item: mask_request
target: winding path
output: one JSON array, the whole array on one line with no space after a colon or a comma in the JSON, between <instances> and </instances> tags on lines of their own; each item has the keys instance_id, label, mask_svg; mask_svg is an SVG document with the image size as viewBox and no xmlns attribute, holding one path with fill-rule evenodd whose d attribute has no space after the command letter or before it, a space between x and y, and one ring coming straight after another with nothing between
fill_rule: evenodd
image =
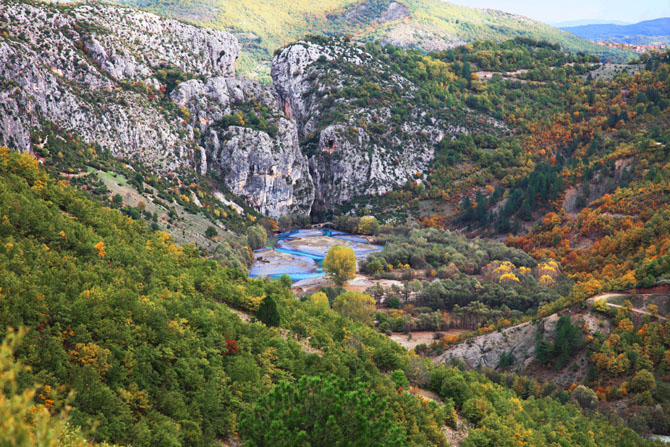
<instances>
[{"instance_id":1,"label":"winding path","mask_svg":"<svg viewBox=\"0 0 670 447\"><path fill-rule=\"evenodd\" d=\"M597 300L605 299L607 306L619 309L623 308L623 306L611 303L608 300L615 297L625 297L630 296L630 294L612 293L605 293L589 298L587 301L592 304ZM642 315L647 315L656 318L660 320L668 321L668 318L657 314L653 314L644 310L639 309L635 308L631 308L630 311ZM645 297L650 295L640 295Z\"/></svg>"}]
</instances>

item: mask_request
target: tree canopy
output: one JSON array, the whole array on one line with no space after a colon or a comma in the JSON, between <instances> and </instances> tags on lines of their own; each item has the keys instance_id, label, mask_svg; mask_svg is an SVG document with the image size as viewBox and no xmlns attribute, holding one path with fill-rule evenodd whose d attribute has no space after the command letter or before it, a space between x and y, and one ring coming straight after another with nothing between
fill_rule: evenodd
<instances>
[{"instance_id":1,"label":"tree canopy","mask_svg":"<svg viewBox=\"0 0 670 447\"><path fill-rule=\"evenodd\" d=\"M339 313L355 321L357 321L367 325L371 325L374 318L376 308L374 299L367 295L356 292L346 292L339 295L333 302L333 309Z\"/></svg>"},{"instance_id":2,"label":"tree canopy","mask_svg":"<svg viewBox=\"0 0 670 447\"><path fill-rule=\"evenodd\" d=\"M305 446L337 447L345 445L352 447L403 447L408 445L403 428L391 419L386 400L375 392L369 389L369 385L356 381L350 382L332 375L328 376L303 377L297 383L283 382L276 386L268 396L260 399L249 412L244 413L241 417L240 429L242 436L248 439L249 447L300 447Z\"/></svg>"},{"instance_id":3,"label":"tree canopy","mask_svg":"<svg viewBox=\"0 0 670 447\"><path fill-rule=\"evenodd\" d=\"M323 263L323 269L327 276L336 286L341 287L345 285L350 280L355 278L356 272L356 256L354 251L350 247L335 245L329 249Z\"/></svg>"}]
</instances>

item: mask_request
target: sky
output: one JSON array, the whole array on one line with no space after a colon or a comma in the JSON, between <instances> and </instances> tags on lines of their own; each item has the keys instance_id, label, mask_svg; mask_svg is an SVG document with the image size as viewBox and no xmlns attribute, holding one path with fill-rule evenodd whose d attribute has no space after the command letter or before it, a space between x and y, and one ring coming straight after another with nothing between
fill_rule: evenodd
<instances>
[{"instance_id":1,"label":"sky","mask_svg":"<svg viewBox=\"0 0 670 447\"><path fill-rule=\"evenodd\" d=\"M496 9L525 16L548 23L554 23L585 19L590 19L610 21L619 21L631 23L662 17L670 17L670 0L562 0L558 1L554 0L448 0L453 3L472 7Z\"/></svg>"}]
</instances>

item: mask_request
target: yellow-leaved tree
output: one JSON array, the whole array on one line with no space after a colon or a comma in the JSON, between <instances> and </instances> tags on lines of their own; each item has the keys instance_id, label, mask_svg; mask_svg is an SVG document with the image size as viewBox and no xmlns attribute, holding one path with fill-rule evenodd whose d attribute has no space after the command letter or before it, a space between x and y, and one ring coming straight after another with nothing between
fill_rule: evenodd
<instances>
[{"instance_id":1,"label":"yellow-leaved tree","mask_svg":"<svg viewBox=\"0 0 670 447\"><path fill-rule=\"evenodd\" d=\"M38 386L34 385L22 390L16 379L27 367L17 362L14 357L14 353L26 332L14 332L10 330L5 339L0 345L0 446L29 447L71 447L110 446L106 444L94 444L85 439L79 429L69 424L67 420L67 410L54 414L50 411L52 401L44 396L45 391L38 395ZM42 389L51 389L47 384Z\"/></svg>"},{"instance_id":2,"label":"yellow-leaved tree","mask_svg":"<svg viewBox=\"0 0 670 447\"><path fill-rule=\"evenodd\" d=\"M322 292L318 292L309 297L309 302L316 308L324 311L330 309L330 304L328 298L326 294Z\"/></svg>"},{"instance_id":3,"label":"yellow-leaved tree","mask_svg":"<svg viewBox=\"0 0 670 447\"><path fill-rule=\"evenodd\" d=\"M339 313L356 321L358 321L371 326L373 323L376 308L374 299L368 295L356 292L346 292L339 295L333 302L333 309Z\"/></svg>"},{"instance_id":4,"label":"yellow-leaved tree","mask_svg":"<svg viewBox=\"0 0 670 447\"><path fill-rule=\"evenodd\" d=\"M329 249L322 265L323 269L327 276L333 283L339 287L344 286L350 280L355 278L356 272L356 256L354 251L350 247L335 245Z\"/></svg>"}]
</instances>

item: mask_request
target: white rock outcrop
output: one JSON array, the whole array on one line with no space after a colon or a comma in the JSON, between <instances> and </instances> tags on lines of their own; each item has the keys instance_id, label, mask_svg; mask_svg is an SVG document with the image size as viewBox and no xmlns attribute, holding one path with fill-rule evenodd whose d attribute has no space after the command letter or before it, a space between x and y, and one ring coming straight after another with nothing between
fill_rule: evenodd
<instances>
[{"instance_id":1,"label":"white rock outcrop","mask_svg":"<svg viewBox=\"0 0 670 447\"><path fill-rule=\"evenodd\" d=\"M240 48L237 39L229 33L198 27L133 9L94 3L57 8L52 5L9 0L0 4L0 142L20 151L32 151L31 131L51 122L64 131L77 133L85 141L98 144L115 156L138 160L164 173L193 169L201 174L218 172L225 185L261 212L275 217L292 213L309 214L313 198L313 189L307 160L300 151L295 124L282 117L273 88L235 77L235 64ZM271 137L266 131L247 128L225 130L216 125L223 116L243 111L250 101L272 110L277 130ZM167 97L165 79L177 72L193 78L176 85Z\"/></svg>"}]
</instances>

